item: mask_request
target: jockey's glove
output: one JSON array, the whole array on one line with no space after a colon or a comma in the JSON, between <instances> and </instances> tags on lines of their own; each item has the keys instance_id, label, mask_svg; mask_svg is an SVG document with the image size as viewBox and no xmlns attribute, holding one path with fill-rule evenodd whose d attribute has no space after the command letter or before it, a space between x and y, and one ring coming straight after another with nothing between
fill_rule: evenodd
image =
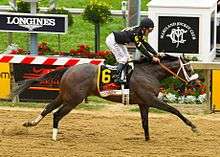
<instances>
[{"instance_id":1,"label":"jockey's glove","mask_svg":"<svg viewBox=\"0 0 220 157\"><path fill-rule=\"evenodd\" d=\"M153 62L158 63L160 63L160 59L158 57L154 57L152 58Z\"/></svg>"},{"instance_id":2,"label":"jockey's glove","mask_svg":"<svg viewBox=\"0 0 220 157\"><path fill-rule=\"evenodd\" d=\"M163 58L166 54L163 52L158 52L157 55L159 58Z\"/></svg>"}]
</instances>

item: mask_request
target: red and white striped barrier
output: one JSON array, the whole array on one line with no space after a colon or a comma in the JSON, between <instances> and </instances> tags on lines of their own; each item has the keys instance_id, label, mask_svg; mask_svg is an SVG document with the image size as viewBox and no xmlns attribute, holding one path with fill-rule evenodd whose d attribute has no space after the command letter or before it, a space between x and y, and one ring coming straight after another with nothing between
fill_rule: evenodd
<instances>
[{"instance_id":1,"label":"red and white striped barrier","mask_svg":"<svg viewBox=\"0 0 220 157\"><path fill-rule=\"evenodd\" d=\"M12 63L29 64L33 64L50 65L62 65L71 66L85 63L89 63L97 65L103 64L104 60L105 59L98 59L80 58L63 57L57 56L59 57L51 56L48 57L44 56L24 55L20 55L0 54L0 62L7 63Z\"/></svg>"}]
</instances>

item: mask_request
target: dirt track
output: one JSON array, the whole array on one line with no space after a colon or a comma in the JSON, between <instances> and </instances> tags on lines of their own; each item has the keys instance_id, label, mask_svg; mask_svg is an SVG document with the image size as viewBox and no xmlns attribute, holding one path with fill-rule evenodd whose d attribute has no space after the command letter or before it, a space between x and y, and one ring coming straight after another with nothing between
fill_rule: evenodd
<instances>
[{"instance_id":1,"label":"dirt track","mask_svg":"<svg viewBox=\"0 0 220 157\"><path fill-rule=\"evenodd\" d=\"M102 156L132 157L147 156L151 157L158 156L189 156L193 157L200 156L204 156L215 157L220 156L220 114L202 115L185 115L188 117L197 125L200 131L199 135L191 132L190 128L186 127L179 119L172 115L168 114L162 114L150 113L150 130L151 140L148 142L144 141L143 132L140 123L139 113L127 112L123 110L119 107L118 109L102 111L86 111L80 110L74 111L64 118L61 124L59 139L57 142L51 141L51 128L52 124L51 115L45 118L37 127L31 128L25 128L21 126L24 121L33 117L40 111L36 110L0 110L0 156L5 157L11 156L16 157L31 157L40 156L38 157L50 156L54 157L91 156L97 157Z\"/></svg>"}]
</instances>

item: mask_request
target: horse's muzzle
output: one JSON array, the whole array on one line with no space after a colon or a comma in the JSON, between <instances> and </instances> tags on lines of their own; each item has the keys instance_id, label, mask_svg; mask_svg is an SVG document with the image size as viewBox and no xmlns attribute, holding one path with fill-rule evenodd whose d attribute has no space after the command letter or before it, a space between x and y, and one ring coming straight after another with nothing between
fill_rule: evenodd
<instances>
[{"instance_id":1,"label":"horse's muzzle","mask_svg":"<svg viewBox=\"0 0 220 157\"><path fill-rule=\"evenodd\" d=\"M195 80L199 78L199 76L196 72L195 74L191 75L189 79L189 81L191 81Z\"/></svg>"}]
</instances>

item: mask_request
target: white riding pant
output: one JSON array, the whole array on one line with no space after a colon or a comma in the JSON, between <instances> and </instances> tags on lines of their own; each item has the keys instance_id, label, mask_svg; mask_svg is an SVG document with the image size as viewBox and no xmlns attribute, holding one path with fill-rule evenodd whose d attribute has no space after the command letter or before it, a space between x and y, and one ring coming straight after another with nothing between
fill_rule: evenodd
<instances>
[{"instance_id":1,"label":"white riding pant","mask_svg":"<svg viewBox=\"0 0 220 157\"><path fill-rule=\"evenodd\" d=\"M116 43L114 34L112 32L111 34L107 36L106 40L106 44L110 50L111 50L115 57L117 62L120 63L124 64L127 63L128 59L129 61L129 54L126 46L125 45Z\"/></svg>"}]
</instances>

